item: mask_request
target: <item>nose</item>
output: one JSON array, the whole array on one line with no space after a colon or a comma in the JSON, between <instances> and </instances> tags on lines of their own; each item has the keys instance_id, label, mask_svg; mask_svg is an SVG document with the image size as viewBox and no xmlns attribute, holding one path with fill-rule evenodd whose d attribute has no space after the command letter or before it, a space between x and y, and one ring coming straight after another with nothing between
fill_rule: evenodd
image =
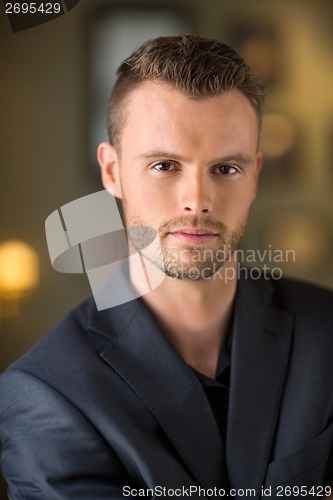
<instances>
[{"instance_id":1,"label":"nose","mask_svg":"<svg viewBox=\"0 0 333 500\"><path fill-rule=\"evenodd\" d=\"M188 176L184 177L181 188L180 203L182 212L191 213L197 215L204 213L207 214L212 211L213 203L213 198L212 187L208 179L203 172L192 172Z\"/></svg>"}]
</instances>

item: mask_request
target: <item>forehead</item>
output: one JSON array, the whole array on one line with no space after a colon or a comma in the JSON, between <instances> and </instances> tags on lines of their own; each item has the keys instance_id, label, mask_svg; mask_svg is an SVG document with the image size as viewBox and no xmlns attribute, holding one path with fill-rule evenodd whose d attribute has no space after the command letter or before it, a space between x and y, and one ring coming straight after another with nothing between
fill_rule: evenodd
<instances>
[{"instance_id":1,"label":"forehead","mask_svg":"<svg viewBox=\"0 0 333 500\"><path fill-rule=\"evenodd\" d=\"M258 122L256 114L249 100L239 90L230 90L214 96L195 98L186 94L167 83L155 81L150 81L142 84L131 93L125 105L124 114L124 126L122 132L122 146L127 147L129 143L139 142L142 148L148 148L166 146L175 147L179 144L187 143L194 146L202 145L214 147L222 142L232 144L241 141L249 146L254 143L256 148L258 133Z\"/></svg>"}]
</instances>

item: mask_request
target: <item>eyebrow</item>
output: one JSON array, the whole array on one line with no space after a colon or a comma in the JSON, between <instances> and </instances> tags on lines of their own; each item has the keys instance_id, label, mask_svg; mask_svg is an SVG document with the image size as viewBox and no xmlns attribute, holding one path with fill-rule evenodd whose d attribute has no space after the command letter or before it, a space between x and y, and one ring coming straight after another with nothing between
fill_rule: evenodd
<instances>
[{"instance_id":1,"label":"eyebrow","mask_svg":"<svg viewBox=\"0 0 333 500\"><path fill-rule=\"evenodd\" d=\"M151 159L168 158L181 161L187 160L183 157L177 154L171 152L163 151L153 150L144 153L138 156L139 159Z\"/></svg>"},{"instance_id":2,"label":"eyebrow","mask_svg":"<svg viewBox=\"0 0 333 500\"><path fill-rule=\"evenodd\" d=\"M180 155L173 153L170 151L163 151L153 150L144 153L138 156L138 159L157 159L166 158L178 161L182 161L186 162L186 158ZM230 154L214 159L209 163L213 164L217 164L227 162L233 162L240 163L246 166L247 165L253 162L253 158L245 154L241 153L233 153L235 154Z\"/></svg>"}]
</instances>

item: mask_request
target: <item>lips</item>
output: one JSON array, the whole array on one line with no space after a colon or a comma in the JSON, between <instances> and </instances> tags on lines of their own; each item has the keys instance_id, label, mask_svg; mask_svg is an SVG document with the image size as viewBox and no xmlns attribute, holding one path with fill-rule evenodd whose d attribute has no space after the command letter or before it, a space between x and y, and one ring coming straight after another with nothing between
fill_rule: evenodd
<instances>
[{"instance_id":1,"label":"lips","mask_svg":"<svg viewBox=\"0 0 333 500\"><path fill-rule=\"evenodd\" d=\"M179 229L181 230L174 231L170 233L173 237L185 242L195 244L201 244L209 242L216 238L217 234L209 230L203 229Z\"/></svg>"}]
</instances>

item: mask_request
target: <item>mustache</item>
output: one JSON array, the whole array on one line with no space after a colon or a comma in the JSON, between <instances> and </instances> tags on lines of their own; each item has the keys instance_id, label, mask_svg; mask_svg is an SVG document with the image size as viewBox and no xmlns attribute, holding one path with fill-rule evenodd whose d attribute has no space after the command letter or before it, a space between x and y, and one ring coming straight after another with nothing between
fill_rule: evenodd
<instances>
[{"instance_id":1,"label":"mustache","mask_svg":"<svg viewBox=\"0 0 333 500\"><path fill-rule=\"evenodd\" d=\"M162 223L158 229L158 234L163 234L183 229L204 229L209 230L216 233L223 233L227 230L227 226L219 221L213 219L210 217L189 216L185 217L180 217L174 218L166 222Z\"/></svg>"}]
</instances>

